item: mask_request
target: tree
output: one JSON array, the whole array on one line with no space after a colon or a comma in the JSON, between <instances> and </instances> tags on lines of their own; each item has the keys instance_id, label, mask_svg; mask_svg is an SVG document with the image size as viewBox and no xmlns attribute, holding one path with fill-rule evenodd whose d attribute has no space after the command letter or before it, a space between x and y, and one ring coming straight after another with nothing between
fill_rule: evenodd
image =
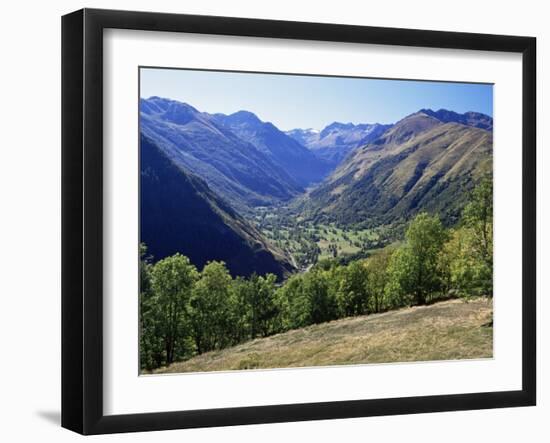
<instances>
[{"instance_id":1,"label":"tree","mask_svg":"<svg viewBox=\"0 0 550 443\"><path fill-rule=\"evenodd\" d=\"M312 323L311 318L311 302L305 289L304 275L296 275L289 278L282 287L277 290L276 298L281 320L282 329L292 329L306 326Z\"/></svg>"},{"instance_id":2,"label":"tree","mask_svg":"<svg viewBox=\"0 0 550 443\"><path fill-rule=\"evenodd\" d=\"M192 334L198 354L217 349L221 349L231 343L231 314L230 293L232 280L224 262L212 261L204 267L200 275L200 279L195 283L189 303Z\"/></svg>"},{"instance_id":3,"label":"tree","mask_svg":"<svg viewBox=\"0 0 550 443\"><path fill-rule=\"evenodd\" d=\"M402 245L392 254L389 260L387 271L387 278L388 280L384 289L384 298L388 308L393 309L410 304L412 291L410 289L414 286L413 275L413 261L410 257L410 252Z\"/></svg>"},{"instance_id":4,"label":"tree","mask_svg":"<svg viewBox=\"0 0 550 443\"><path fill-rule=\"evenodd\" d=\"M330 290L331 288L331 280L328 276L327 272L317 269L313 269L304 275L304 285L303 290L308 302L310 311L309 316L310 322L316 324L332 320L338 318L338 311L336 299L334 292Z\"/></svg>"},{"instance_id":5,"label":"tree","mask_svg":"<svg viewBox=\"0 0 550 443\"><path fill-rule=\"evenodd\" d=\"M234 344L239 343L251 337L250 332L250 309L248 302L253 296L254 288L252 283L248 280L242 277L237 277L232 281L230 300L230 317L231 331L230 333Z\"/></svg>"},{"instance_id":6,"label":"tree","mask_svg":"<svg viewBox=\"0 0 550 443\"><path fill-rule=\"evenodd\" d=\"M444 246L440 258L440 266L447 277L446 285L449 290L454 292L458 295L467 297L485 292L485 284L488 278L488 269L485 262L479 259L475 249L474 231L470 228L462 227L451 232L449 241Z\"/></svg>"},{"instance_id":7,"label":"tree","mask_svg":"<svg viewBox=\"0 0 550 443\"><path fill-rule=\"evenodd\" d=\"M452 231L449 240L445 245L440 258L440 268L446 269L448 277L448 287L460 296L485 295L492 296L493 248L493 199L492 181L491 177L485 177L473 191L471 195L471 200L464 209L462 216L462 222L460 227Z\"/></svg>"},{"instance_id":8,"label":"tree","mask_svg":"<svg viewBox=\"0 0 550 443\"><path fill-rule=\"evenodd\" d=\"M493 184L492 177L489 176L482 179L480 183L472 193L472 200L465 208L463 212L463 224L469 231L471 236L470 241L471 251L477 261L477 266L484 268L479 270L480 285L487 295L492 296L493 286L492 278L493 270Z\"/></svg>"},{"instance_id":9,"label":"tree","mask_svg":"<svg viewBox=\"0 0 550 443\"><path fill-rule=\"evenodd\" d=\"M188 320L187 305L191 295L191 291L198 275L196 268L191 264L188 258L180 254L175 254L158 262L152 267L151 276L151 286L153 294L150 304L154 306L153 315L155 322L158 336L163 340L166 364L172 363L175 359L190 354L191 350L186 340L188 328Z\"/></svg>"},{"instance_id":10,"label":"tree","mask_svg":"<svg viewBox=\"0 0 550 443\"><path fill-rule=\"evenodd\" d=\"M274 324L275 318L279 312L276 302L275 295L275 290L276 276L272 274L267 274L264 278L253 274L250 279L252 290L248 292L249 297L246 301L249 307L249 313L250 335L252 339L259 335L265 337L269 335L276 329Z\"/></svg>"},{"instance_id":11,"label":"tree","mask_svg":"<svg viewBox=\"0 0 550 443\"><path fill-rule=\"evenodd\" d=\"M390 270L391 283L389 287L391 291L396 291L400 296L412 294L417 304L425 304L442 286L441 274L438 265L439 253L446 239L446 232L437 216L431 216L425 213L420 213L411 223L406 233L404 245L393 255L389 266Z\"/></svg>"},{"instance_id":12,"label":"tree","mask_svg":"<svg viewBox=\"0 0 550 443\"><path fill-rule=\"evenodd\" d=\"M140 280L140 284L139 288L141 294L151 294L151 268L152 266L151 261L151 257L147 253L147 247L145 243L140 243L139 248L139 255L140 259L139 266Z\"/></svg>"},{"instance_id":13,"label":"tree","mask_svg":"<svg viewBox=\"0 0 550 443\"><path fill-rule=\"evenodd\" d=\"M359 315L367 313L368 307L368 301L369 294L367 290L367 271L362 261L354 261L342 269L340 277L340 282L338 292L338 300L341 312L343 316L348 316Z\"/></svg>"},{"instance_id":14,"label":"tree","mask_svg":"<svg viewBox=\"0 0 550 443\"><path fill-rule=\"evenodd\" d=\"M156 312L156 305L153 298L153 293L151 285L151 273L152 269L151 258L147 254L147 246L142 242L139 249L140 253L139 273L140 273L139 299L140 303L139 310L139 324L140 344L139 348L140 354L140 366L142 369L151 370L162 365L164 358L164 347L163 342L160 336Z\"/></svg>"},{"instance_id":15,"label":"tree","mask_svg":"<svg viewBox=\"0 0 550 443\"><path fill-rule=\"evenodd\" d=\"M388 247L375 253L364 262L363 266L366 272L366 289L369 296L369 310L376 313L387 309L387 301L385 297L385 289L388 282L388 267L393 251L394 250Z\"/></svg>"}]
</instances>

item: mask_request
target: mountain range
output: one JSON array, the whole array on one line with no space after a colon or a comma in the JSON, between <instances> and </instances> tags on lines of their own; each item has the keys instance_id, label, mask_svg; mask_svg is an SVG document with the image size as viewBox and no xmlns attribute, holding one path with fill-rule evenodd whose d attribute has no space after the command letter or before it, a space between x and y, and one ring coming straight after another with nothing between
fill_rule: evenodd
<instances>
[{"instance_id":1,"label":"mountain range","mask_svg":"<svg viewBox=\"0 0 550 443\"><path fill-rule=\"evenodd\" d=\"M333 122L322 130L318 131L311 129L294 129L285 133L312 151L318 158L325 160L333 169L337 166L355 149L376 139L393 125L371 124L361 124L355 125L351 123L346 124L337 122Z\"/></svg>"},{"instance_id":2,"label":"mountain range","mask_svg":"<svg viewBox=\"0 0 550 443\"><path fill-rule=\"evenodd\" d=\"M152 140L177 164L193 172L206 181L211 188L238 209L244 212L248 208L288 201L304 191L305 187L322 180L330 171L329 165L270 123L265 123L252 113L243 111L229 115L200 112L188 104L158 97L140 100L140 131Z\"/></svg>"},{"instance_id":3,"label":"mountain range","mask_svg":"<svg viewBox=\"0 0 550 443\"><path fill-rule=\"evenodd\" d=\"M322 180L331 170L329 163L323 160L293 138L278 129L271 122L262 122L255 114L245 111L240 111L230 115L218 114L213 115L216 121L242 139L250 143L269 158L272 162L287 172L298 184L304 188Z\"/></svg>"},{"instance_id":4,"label":"mountain range","mask_svg":"<svg viewBox=\"0 0 550 443\"><path fill-rule=\"evenodd\" d=\"M408 219L421 210L438 213L446 224L455 224L469 197L469 192L481 177L492 172L493 119L487 115L471 112L460 114L453 111L422 109L391 125L371 124L332 123L322 130L295 129L286 133L247 110L227 115L202 112L188 104L158 97L140 100L141 238L156 260L177 252L187 255L199 268L209 260L224 260L233 275L263 274L271 272L282 278L294 270L292 258L269 243L253 225L254 209L261 206L273 212L280 205L289 206L300 219L351 225L359 224L373 226Z\"/></svg>"},{"instance_id":5,"label":"mountain range","mask_svg":"<svg viewBox=\"0 0 550 443\"><path fill-rule=\"evenodd\" d=\"M346 224L367 222L371 225L390 223L397 220L406 220L421 210L438 213L448 225L456 222L468 198L468 192L482 176L492 172L492 131L481 127L492 128L492 119L482 114L468 113L469 115L438 111L422 110L399 121L375 140L355 150L331 175L327 180L303 199L301 209L307 217L325 219Z\"/></svg>"}]
</instances>

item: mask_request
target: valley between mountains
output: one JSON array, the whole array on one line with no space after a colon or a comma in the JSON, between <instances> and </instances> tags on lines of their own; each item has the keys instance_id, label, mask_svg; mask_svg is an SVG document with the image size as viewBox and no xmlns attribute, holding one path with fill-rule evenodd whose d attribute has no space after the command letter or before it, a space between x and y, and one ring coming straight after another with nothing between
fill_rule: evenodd
<instances>
[{"instance_id":1,"label":"valley between mountains","mask_svg":"<svg viewBox=\"0 0 550 443\"><path fill-rule=\"evenodd\" d=\"M486 358L492 355L493 242L492 237L492 172L493 118L479 113L421 109L390 124L333 122L321 130L297 128L285 132L246 109L229 115L198 110L189 104L154 96L140 101L140 367L145 373L229 370L448 359Z\"/></svg>"},{"instance_id":2,"label":"valley between mountains","mask_svg":"<svg viewBox=\"0 0 550 443\"><path fill-rule=\"evenodd\" d=\"M345 262L367 257L375 251L402 241L407 223L419 213L437 214L444 226L451 227L457 224L474 188L492 172L493 118L476 112L461 114L451 111L422 109L391 124L370 123L358 124L334 122L320 131L298 128L285 132L245 110L229 115L199 111L189 104L158 97L140 100L140 235L153 262L181 252L199 269L212 260L223 261L233 277L272 274L282 281L294 273L303 272L325 258Z\"/></svg>"}]
</instances>

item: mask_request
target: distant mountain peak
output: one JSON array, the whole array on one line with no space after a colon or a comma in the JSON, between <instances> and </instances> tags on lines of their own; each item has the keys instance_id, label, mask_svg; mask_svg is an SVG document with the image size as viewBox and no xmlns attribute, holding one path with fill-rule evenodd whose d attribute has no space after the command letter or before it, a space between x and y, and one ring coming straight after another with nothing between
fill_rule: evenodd
<instances>
[{"instance_id":1,"label":"distant mountain peak","mask_svg":"<svg viewBox=\"0 0 550 443\"><path fill-rule=\"evenodd\" d=\"M409 218L420 211L437 212L446 224L453 224L459 219L462 209L468 201L469 192L481 177L492 170L492 131L478 129L492 127L492 118L478 113L460 114L445 110L434 111L423 109L403 118L376 139L352 151L323 183L309 194L309 199L302 207L305 218L348 224L383 224Z\"/></svg>"},{"instance_id":2,"label":"distant mountain peak","mask_svg":"<svg viewBox=\"0 0 550 443\"><path fill-rule=\"evenodd\" d=\"M393 125L384 125L377 123L371 124L367 123L363 124L343 123L335 121L319 131L311 128L305 129L296 128L285 133L313 152L316 156L325 161L333 168L334 168L348 155L355 149L376 139Z\"/></svg>"},{"instance_id":3,"label":"distant mountain peak","mask_svg":"<svg viewBox=\"0 0 550 443\"><path fill-rule=\"evenodd\" d=\"M427 111L431 110L424 110L424 109L417 112L408 115L399 120L395 123L394 127L407 122L421 120L431 121L437 124L442 121Z\"/></svg>"},{"instance_id":4,"label":"distant mountain peak","mask_svg":"<svg viewBox=\"0 0 550 443\"><path fill-rule=\"evenodd\" d=\"M437 120L455 120L459 119L462 114L447 109L441 108L439 110L435 111L429 108L424 108L417 112L439 119Z\"/></svg>"},{"instance_id":5,"label":"distant mountain peak","mask_svg":"<svg viewBox=\"0 0 550 443\"><path fill-rule=\"evenodd\" d=\"M355 125L352 123L351 122L345 123L335 121L335 122L332 123L326 126L325 129L340 128L353 128Z\"/></svg>"},{"instance_id":6,"label":"distant mountain peak","mask_svg":"<svg viewBox=\"0 0 550 443\"><path fill-rule=\"evenodd\" d=\"M435 118L444 123L457 123L488 130L492 130L493 126L493 121L492 117L482 113L471 111L466 112L462 114L457 112L445 109L441 109L434 111L428 108L424 108L417 112Z\"/></svg>"},{"instance_id":7,"label":"distant mountain peak","mask_svg":"<svg viewBox=\"0 0 550 443\"><path fill-rule=\"evenodd\" d=\"M140 112L151 115L163 118L165 120L184 125L201 113L198 110L189 104L169 99L156 96L152 96L147 99L140 99Z\"/></svg>"},{"instance_id":8,"label":"distant mountain peak","mask_svg":"<svg viewBox=\"0 0 550 443\"><path fill-rule=\"evenodd\" d=\"M226 116L226 121L231 124L253 124L255 125L263 123L256 114L249 111L241 110Z\"/></svg>"},{"instance_id":9,"label":"distant mountain peak","mask_svg":"<svg viewBox=\"0 0 550 443\"><path fill-rule=\"evenodd\" d=\"M140 101L142 103L146 103L155 104L160 107L165 108L172 106L189 109L194 112L199 113L199 111L191 105L187 103L167 98L156 96L152 96L148 98L141 98Z\"/></svg>"},{"instance_id":10,"label":"distant mountain peak","mask_svg":"<svg viewBox=\"0 0 550 443\"><path fill-rule=\"evenodd\" d=\"M320 130L312 128L308 128L304 129L300 128L295 128L284 132L288 135L292 136L296 135L297 136L314 135L321 133L320 132Z\"/></svg>"},{"instance_id":11,"label":"distant mountain peak","mask_svg":"<svg viewBox=\"0 0 550 443\"><path fill-rule=\"evenodd\" d=\"M337 122L336 121L328 125L321 131L320 130L321 137L324 137L333 131L338 130L338 131L343 130L347 130L352 129L356 126L351 122L347 123Z\"/></svg>"}]
</instances>

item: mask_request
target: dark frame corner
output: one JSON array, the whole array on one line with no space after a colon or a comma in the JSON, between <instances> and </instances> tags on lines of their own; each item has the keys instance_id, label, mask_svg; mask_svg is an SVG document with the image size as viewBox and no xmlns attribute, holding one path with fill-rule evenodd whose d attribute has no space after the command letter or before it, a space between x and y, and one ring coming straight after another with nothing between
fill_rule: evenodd
<instances>
[{"instance_id":1,"label":"dark frame corner","mask_svg":"<svg viewBox=\"0 0 550 443\"><path fill-rule=\"evenodd\" d=\"M525 406L536 405L536 38L340 25L220 17L83 9L64 16L62 20L62 426L82 434L94 434L294 421ZM105 28L164 31L241 36L397 45L511 52L523 54L523 285L522 390L514 391L284 405L107 416L103 415L102 334L102 134L102 72L103 68L102 35Z\"/></svg>"}]
</instances>

